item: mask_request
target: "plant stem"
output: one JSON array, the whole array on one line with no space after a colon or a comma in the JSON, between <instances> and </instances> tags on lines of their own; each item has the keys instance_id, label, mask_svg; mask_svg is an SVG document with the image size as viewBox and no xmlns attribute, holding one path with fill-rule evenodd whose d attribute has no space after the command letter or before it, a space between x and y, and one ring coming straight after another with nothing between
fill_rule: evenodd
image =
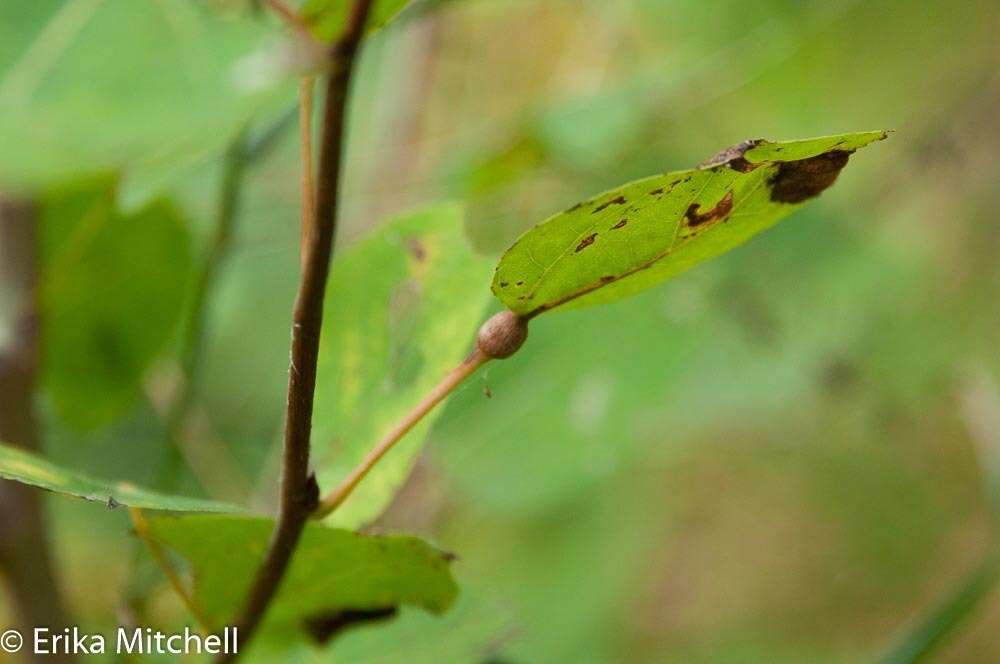
<instances>
[{"instance_id":1,"label":"plant stem","mask_svg":"<svg viewBox=\"0 0 1000 664\"><path fill-rule=\"evenodd\" d=\"M289 6L282 0L264 0L269 9L304 37L312 39L312 34L304 20Z\"/></svg>"},{"instance_id":2,"label":"plant stem","mask_svg":"<svg viewBox=\"0 0 1000 664\"><path fill-rule=\"evenodd\" d=\"M364 458L361 462L333 491L324 498L312 516L317 519L327 516L343 503L379 460L425 416L448 395L480 367L491 359L477 347L460 365L447 374L441 382L416 405L396 427L386 434Z\"/></svg>"},{"instance_id":3,"label":"plant stem","mask_svg":"<svg viewBox=\"0 0 1000 664\"><path fill-rule=\"evenodd\" d=\"M39 431L34 405L34 394L37 382L39 350L37 207L33 202L0 196L0 283L4 283L16 313L9 321L13 336L0 351L0 440L32 450L39 448ZM49 626L55 631L69 625L56 578L45 520L45 511L41 491L14 482L0 481L0 570L6 578L12 602L16 608L22 634L29 635L36 626ZM54 655L55 661L76 661L71 654Z\"/></svg>"},{"instance_id":4,"label":"plant stem","mask_svg":"<svg viewBox=\"0 0 1000 664\"><path fill-rule=\"evenodd\" d=\"M293 314L291 354L282 455L281 487L277 520L266 555L256 574L243 609L235 623L244 647L249 643L280 585L310 514L318 506L319 490L314 476L309 473L311 423L320 335L327 278L334 245L346 110L350 81L358 49L373 0L354 0L341 36L329 51L330 69L327 77L324 119L317 186L314 227L303 236L303 266ZM216 658L216 662L230 661L236 656L223 654Z\"/></svg>"},{"instance_id":5,"label":"plant stem","mask_svg":"<svg viewBox=\"0 0 1000 664\"><path fill-rule=\"evenodd\" d=\"M319 519L328 515L344 502L350 494L380 459L424 417L438 404L481 366L490 360L508 358L517 352L526 340L528 332L527 320L508 310L504 310L495 314L482 325L477 334L475 350L458 366L454 369L417 404L403 419L400 423L386 434L351 473L320 504L312 516Z\"/></svg>"},{"instance_id":6,"label":"plant stem","mask_svg":"<svg viewBox=\"0 0 1000 664\"><path fill-rule=\"evenodd\" d=\"M314 170L312 151L312 133L313 97L315 82L314 76L306 76L300 81L299 94L300 149L301 155L301 186L302 208L301 215L300 260L303 267L306 259L305 250L307 244L307 237L312 235L316 223Z\"/></svg>"}]
</instances>

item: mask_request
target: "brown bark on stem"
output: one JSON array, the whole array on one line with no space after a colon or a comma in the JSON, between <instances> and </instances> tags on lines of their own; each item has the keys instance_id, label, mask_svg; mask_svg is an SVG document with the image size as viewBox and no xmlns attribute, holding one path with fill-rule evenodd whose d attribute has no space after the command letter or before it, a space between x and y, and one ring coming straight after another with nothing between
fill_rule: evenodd
<instances>
[{"instance_id":1,"label":"brown bark on stem","mask_svg":"<svg viewBox=\"0 0 1000 664\"><path fill-rule=\"evenodd\" d=\"M6 322L9 326L9 337L0 348L0 441L35 451L40 445L38 424L34 407L34 395L37 381L39 349L37 214L36 206L31 201L10 199L0 195L0 283L14 313ZM16 610L21 632L27 641L34 627L46 626L59 631L68 624L51 556L42 494L39 490L11 481L0 480L0 572L4 577ZM54 661L76 661L71 655L52 655Z\"/></svg>"},{"instance_id":2,"label":"brown bark on stem","mask_svg":"<svg viewBox=\"0 0 1000 664\"><path fill-rule=\"evenodd\" d=\"M255 576L245 605L236 622L241 651L247 646L278 590L309 516L319 503L319 489L309 469L311 422L320 334L326 285L334 244L347 98L355 59L373 0L354 0L343 33L329 51L330 69L326 82L326 95L315 204L315 223L303 236L303 266L293 314L291 355L282 456L281 487L277 520L265 558ZM217 656L216 662L233 661L235 654Z\"/></svg>"}]
</instances>

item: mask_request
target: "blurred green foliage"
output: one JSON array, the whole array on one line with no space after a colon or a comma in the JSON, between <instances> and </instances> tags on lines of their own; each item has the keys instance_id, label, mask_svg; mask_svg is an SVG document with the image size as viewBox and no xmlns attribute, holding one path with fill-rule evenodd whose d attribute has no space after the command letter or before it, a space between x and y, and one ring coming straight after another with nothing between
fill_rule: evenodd
<instances>
[{"instance_id":1,"label":"blurred green foliage","mask_svg":"<svg viewBox=\"0 0 1000 664\"><path fill-rule=\"evenodd\" d=\"M122 213L116 200L118 176L104 175L51 188L43 194L40 218L40 312L44 326L42 334L42 379L61 417L72 426L88 429L111 423L136 402L146 370L175 334L187 295L192 265L190 237L186 222L173 204L162 197L131 213Z\"/></svg>"},{"instance_id":2,"label":"blurred green foliage","mask_svg":"<svg viewBox=\"0 0 1000 664\"><path fill-rule=\"evenodd\" d=\"M326 649L259 644L259 661L456 662L852 662L874 660L949 601L995 548L995 519L984 469L994 467L1000 442L999 270L995 155L1000 147L994 1L756 2L420 0L368 41L352 100L340 247L348 247L400 211L457 197L468 207L468 232L481 254L497 255L521 232L557 211L625 181L697 164L722 147L750 137L812 136L868 127L895 128L895 137L859 158L821 199L757 240L660 288L604 308L538 319L524 350L475 378L449 402L407 484L373 530L415 532L461 554L453 569L462 589L454 609L441 618L406 609L387 627L355 629ZM13 1L0 4L0 184L23 192L112 168L124 171L118 213L127 219L153 197L170 196L199 248L209 236L224 145L247 121L266 122L294 101L279 24L237 0L131 2L126 0ZM248 501L270 510L276 485L275 447L283 412L290 312L298 270L298 147L290 134L276 154L249 174L232 259L222 271L211 311L199 407L229 463L216 471L255 479ZM93 505L54 499L55 535L73 610L93 630L116 624L131 542L125 518ZM154 407L142 402L107 428L81 432L67 426L49 389L43 396L47 456L65 467L152 484L163 452L163 426ZM994 589L934 651L932 662L990 662L999 647L1000 599ZM147 619L164 628L189 619L163 583L152 591ZM163 345L158 362L144 369L147 391L170 376L171 348Z\"/></svg>"}]
</instances>

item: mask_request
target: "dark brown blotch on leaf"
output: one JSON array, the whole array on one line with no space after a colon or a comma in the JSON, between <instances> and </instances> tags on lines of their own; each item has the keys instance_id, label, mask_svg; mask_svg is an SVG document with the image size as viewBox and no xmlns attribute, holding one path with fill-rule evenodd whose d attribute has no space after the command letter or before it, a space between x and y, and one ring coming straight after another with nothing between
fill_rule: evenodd
<instances>
[{"instance_id":1,"label":"dark brown blotch on leaf","mask_svg":"<svg viewBox=\"0 0 1000 664\"><path fill-rule=\"evenodd\" d=\"M697 166L698 169L708 169L724 165L743 174L751 171L760 166L760 164L754 164L745 159L744 155L749 150L762 143L764 139L753 139L751 140L745 140L732 146L726 148L707 160Z\"/></svg>"},{"instance_id":2,"label":"dark brown blotch on leaf","mask_svg":"<svg viewBox=\"0 0 1000 664\"><path fill-rule=\"evenodd\" d=\"M496 359L506 358L514 354L523 344L527 336L528 329L526 321L509 310L505 310L494 315L481 326L477 336L477 348L488 357Z\"/></svg>"},{"instance_id":3,"label":"dark brown blotch on leaf","mask_svg":"<svg viewBox=\"0 0 1000 664\"><path fill-rule=\"evenodd\" d=\"M700 205L696 203L690 205L685 214L689 226L693 227L701 225L705 223L722 219L731 213L733 206L733 193L729 190L715 206L703 213L698 213Z\"/></svg>"},{"instance_id":4,"label":"dark brown blotch on leaf","mask_svg":"<svg viewBox=\"0 0 1000 664\"><path fill-rule=\"evenodd\" d=\"M319 644L326 644L333 638L347 629L361 625L377 623L393 618L398 613L398 609L395 605L383 608L369 609L350 609L315 615L305 619L304 624L305 631Z\"/></svg>"},{"instance_id":5,"label":"dark brown blotch on leaf","mask_svg":"<svg viewBox=\"0 0 1000 664\"><path fill-rule=\"evenodd\" d=\"M587 247L593 244L598 234L596 232L582 239L575 249L575 253L578 253Z\"/></svg>"},{"instance_id":6,"label":"dark brown blotch on leaf","mask_svg":"<svg viewBox=\"0 0 1000 664\"><path fill-rule=\"evenodd\" d=\"M422 242L418 239L414 237L406 238L406 246L417 262L423 262L427 257L427 251Z\"/></svg>"},{"instance_id":7,"label":"dark brown blotch on leaf","mask_svg":"<svg viewBox=\"0 0 1000 664\"><path fill-rule=\"evenodd\" d=\"M791 204L800 203L816 196L834 183L841 170L847 164L851 151L832 150L817 156L801 160L780 163L777 171L768 182L771 193L770 197L771 201Z\"/></svg>"},{"instance_id":8,"label":"dark brown blotch on leaf","mask_svg":"<svg viewBox=\"0 0 1000 664\"><path fill-rule=\"evenodd\" d=\"M613 230L623 228L628 222L628 218L624 218L620 220L620 221L610 228L610 230Z\"/></svg>"},{"instance_id":9,"label":"dark brown blotch on leaf","mask_svg":"<svg viewBox=\"0 0 1000 664\"><path fill-rule=\"evenodd\" d=\"M622 205L626 204L626 198L622 195L617 196L617 197L605 202L594 209L592 213L597 213L602 211L612 205Z\"/></svg>"}]
</instances>

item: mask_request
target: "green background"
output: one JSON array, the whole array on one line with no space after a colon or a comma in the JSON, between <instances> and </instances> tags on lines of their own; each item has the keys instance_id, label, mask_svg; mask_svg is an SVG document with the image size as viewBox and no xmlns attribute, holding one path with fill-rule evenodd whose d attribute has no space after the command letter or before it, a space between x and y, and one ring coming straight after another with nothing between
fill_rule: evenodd
<instances>
[{"instance_id":1,"label":"green background","mask_svg":"<svg viewBox=\"0 0 1000 664\"><path fill-rule=\"evenodd\" d=\"M523 351L476 376L447 403L405 488L372 530L418 534L461 557L451 566L461 589L455 608L441 618L408 608L386 629L357 629L326 650L258 651L261 660L380 662L854 662L874 660L956 589L991 550L990 463L1000 447L1000 352L996 156L1000 143L996 2L562 0L450 0L418 3L367 42L353 92L339 248L348 248L398 212L457 199L465 204L467 234L478 252L493 260L523 231L553 213L631 179L692 166L742 138L788 139L879 128L896 130L890 139L858 153L833 189L770 231L727 255L636 297L599 308L552 313L535 320ZM4 0L0 10L0 187L30 194L115 169L122 173L116 197L123 219L137 218L163 195L187 226L193 260L201 260L211 232L225 146L245 123L264 127L294 102L295 82L280 66L283 29L239 0ZM183 477L182 492L270 509L276 492L276 452L284 407L291 305L298 276L298 163L294 127L274 153L250 170L233 247L213 294L198 401L216 456L221 488ZM171 369L176 329L131 395L82 429L65 417L66 393L52 386L40 395L46 457L64 467L155 488L167 438L149 393ZM72 611L91 630L117 625L136 542L123 511L51 497L56 552ZM994 593L931 661L979 664L1000 650L1000 594ZM168 629L189 619L159 577L147 605L149 623ZM11 621L0 589L0 626ZM178 275L175 288L187 298L187 276Z\"/></svg>"}]
</instances>

